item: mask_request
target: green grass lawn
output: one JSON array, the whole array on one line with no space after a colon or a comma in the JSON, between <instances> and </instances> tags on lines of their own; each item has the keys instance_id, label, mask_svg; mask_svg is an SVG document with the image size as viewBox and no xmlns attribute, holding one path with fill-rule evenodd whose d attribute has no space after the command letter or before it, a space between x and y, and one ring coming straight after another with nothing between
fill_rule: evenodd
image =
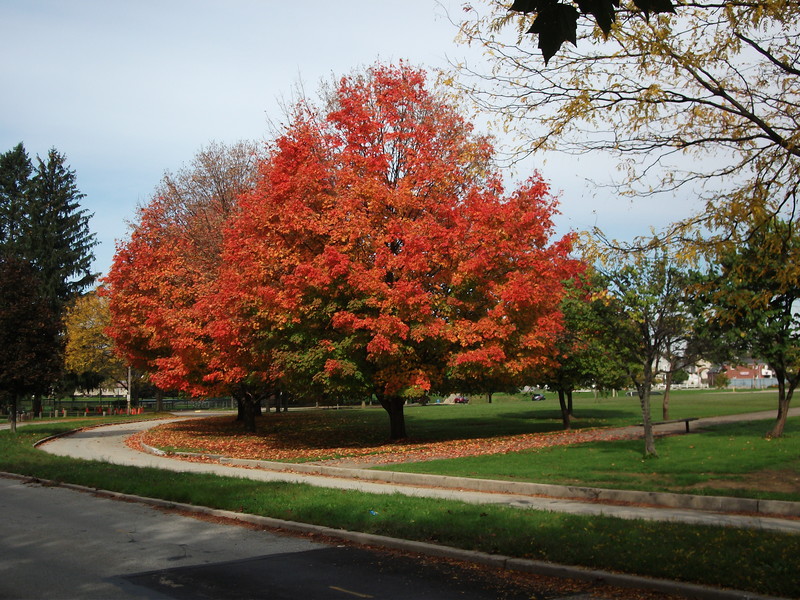
<instances>
[{"instance_id":1,"label":"green grass lawn","mask_svg":"<svg viewBox=\"0 0 800 600\"><path fill-rule=\"evenodd\" d=\"M763 437L772 421L743 422L717 426L704 431L659 438L655 444L660 458L643 460L641 440L591 442L570 446L559 446L505 454L478 456L393 465L381 468L386 470L468 477L596 487L736 496L800 501L800 417L789 418L784 438L769 440Z\"/></svg>"},{"instance_id":2,"label":"green grass lawn","mask_svg":"<svg viewBox=\"0 0 800 600\"><path fill-rule=\"evenodd\" d=\"M659 438L656 445L660 455L658 459L642 460L642 440L586 443L574 446L560 446L531 451L391 465L380 469L480 478L612 488L745 497L800 501L800 418L789 419L784 438L771 441L763 438L772 421L730 424L702 432ZM407 428L412 439L420 442L493 437L529 433L561 430L561 418L556 398L551 393L544 402L520 401L521 397L497 394L491 404L473 399L469 405L411 406L406 409ZM672 392L670 403L670 418L708 417L777 410L776 391L739 392L704 390ZM578 428L626 426L642 422L638 397L597 398L586 393L576 395L574 427ZM355 410L332 415L353 438L359 438L358 428L382 435L386 419L382 411L361 411ZM653 417L659 419L663 396L653 396Z\"/></svg>"},{"instance_id":3,"label":"green grass lawn","mask_svg":"<svg viewBox=\"0 0 800 600\"><path fill-rule=\"evenodd\" d=\"M800 423L800 419L790 419L783 439L768 441L762 436L770 428L770 422L725 425L712 430L657 439L658 459L642 460L643 441L593 442L508 453L465 457L460 444L448 449L436 448L444 460L396 464L383 469L470 477L610 488L716 495L724 495L800 501ZM270 459L282 448L291 448L301 453L294 460L315 460L326 457L355 455L361 449L392 453L394 446L385 445L389 419L380 407L357 409L305 411L266 415L260 422L258 436L240 435L240 446L259 450L269 444L261 458ZM406 449L433 443L474 439L485 440L484 449L491 447L495 439L520 434L542 433L562 430L560 414L552 397L542 402L521 401L513 397L499 395L493 404L407 406L405 411L411 442ZM674 393L671 403L673 417L702 417L775 410L776 392L749 392L683 391ZM596 398L586 394L575 399L576 428L626 426L641 422L638 397ZM217 453L211 446L212 440L222 440L226 448L241 427L229 420L203 425L189 421L171 426L193 434L180 446L160 446L165 449ZM654 397L657 408L663 397Z\"/></svg>"},{"instance_id":4,"label":"green grass lawn","mask_svg":"<svg viewBox=\"0 0 800 600\"><path fill-rule=\"evenodd\" d=\"M546 401L536 402L522 400L522 395L495 394L492 405L487 403L484 397L472 397L469 405L446 405L410 406L405 409L409 435L414 439L429 440L454 439L553 431L561 428L561 416L556 394L548 393ZM670 394L670 418L710 417L761 411L777 410L777 391L737 392L709 390L678 390ZM590 393L576 393L574 399L574 416L572 426L576 428L626 426L641 423L641 410L638 397L621 396L596 398ZM663 396L651 397L653 420L660 420ZM378 411L380 417L386 418L382 411Z\"/></svg>"},{"instance_id":5,"label":"green grass lawn","mask_svg":"<svg viewBox=\"0 0 800 600\"><path fill-rule=\"evenodd\" d=\"M748 531L693 525L625 521L606 517L583 517L493 506L476 506L457 502L329 490L296 484L254 482L249 480L173 472L166 478L159 470L118 466L53 456L32 447L36 440L78 426L80 422L31 425L21 428L16 435L0 431L0 470L97 488L335 527L521 557L725 587L785 597L797 597L800 590L800 574L795 566L800 550L800 536L771 532Z\"/></svg>"}]
</instances>

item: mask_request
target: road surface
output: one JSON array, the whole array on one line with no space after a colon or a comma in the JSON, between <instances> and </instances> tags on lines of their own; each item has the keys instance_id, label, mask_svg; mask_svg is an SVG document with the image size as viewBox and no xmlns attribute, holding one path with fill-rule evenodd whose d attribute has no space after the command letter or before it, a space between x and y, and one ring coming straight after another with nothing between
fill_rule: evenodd
<instances>
[{"instance_id":1,"label":"road surface","mask_svg":"<svg viewBox=\"0 0 800 600\"><path fill-rule=\"evenodd\" d=\"M177 599L182 600L267 598L271 600L349 600L356 599L483 600L563 597L565 593L534 582L523 586L485 570L466 569L447 563L426 562L419 558L277 534L223 523L204 521L134 503L116 501L58 487L49 487L0 477L0 598L25 599ZM571 595L571 599L592 597Z\"/></svg>"}]
</instances>

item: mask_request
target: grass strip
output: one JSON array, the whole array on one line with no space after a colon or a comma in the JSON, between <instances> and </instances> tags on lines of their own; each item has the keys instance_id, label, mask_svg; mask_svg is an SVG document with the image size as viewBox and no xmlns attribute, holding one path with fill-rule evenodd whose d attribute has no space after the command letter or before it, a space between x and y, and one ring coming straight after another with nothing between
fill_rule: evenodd
<instances>
[{"instance_id":1,"label":"grass strip","mask_svg":"<svg viewBox=\"0 0 800 600\"><path fill-rule=\"evenodd\" d=\"M435 501L397 495L387 496L318 488L300 484L254 482L249 480L112 465L53 456L32 447L37 440L78 425L61 423L23 427L16 435L0 432L0 470L103 489L211 507L488 552L723 587L794 598L800 594L800 574L796 568L796 558L800 553L800 535L690 525L627 521L613 518L576 516L492 506L478 506L452 501Z\"/></svg>"},{"instance_id":2,"label":"grass strip","mask_svg":"<svg viewBox=\"0 0 800 600\"><path fill-rule=\"evenodd\" d=\"M800 501L800 433L800 417L789 419L784 438L770 440L763 436L773 421L738 422L712 427L705 431L658 438L656 445L660 458L643 460L641 440L590 442L568 446L558 446L494 455L477 456L392 465L378 468L385 470L467 477L622 489L733 496L792 501ZM765 491L768 479L778 483L786 491Z\"/></svg>"}]
</instances>

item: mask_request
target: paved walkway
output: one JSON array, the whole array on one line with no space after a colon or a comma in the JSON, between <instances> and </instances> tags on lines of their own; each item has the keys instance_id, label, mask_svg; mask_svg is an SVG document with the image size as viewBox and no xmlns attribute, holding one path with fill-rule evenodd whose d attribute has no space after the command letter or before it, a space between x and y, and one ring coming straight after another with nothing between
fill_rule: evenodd
<instances>
[{"instance_id":1,"label":"paved walkway","mask_svg":"<svg viewBox=\"0 0 800 600\"><path fill-rule=\"evenodd\" d=\"M217 463L193 462L137 451L127 447L124 440L133 434L166 421L144 421L89 429L46 442L39 447L53 454L133 466L150 467L171 471L206 473L265 481L297 482L324 487L385 494L401 493L411 496L455 500L479 504L503 504L514 507L587 515L606 515L620 518L683 522L800 533L800 503L627 491L482 480L463 478L396 473L318 465L305 465L224 459ZM774 417L773 412L698 420L693 425L697 427L723 422ZM800 414L799 407L790 414ZM685 426L680 423L675 426L681 429Z\"/></svg>"}]
</instances>

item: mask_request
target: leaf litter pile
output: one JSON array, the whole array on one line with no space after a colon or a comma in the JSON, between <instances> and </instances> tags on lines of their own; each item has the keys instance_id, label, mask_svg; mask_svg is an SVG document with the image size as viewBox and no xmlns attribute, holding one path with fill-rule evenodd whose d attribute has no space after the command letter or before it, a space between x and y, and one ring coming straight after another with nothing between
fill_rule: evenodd
<instances>
[{"instance_id":1,"label":"leaf litter pile","mask_svg":"<svg viewBox=\"0 0 800 600\"><path fill-rule=\"evenodd\" d=\"M625 439L634 435L622 431L597 428L464 439L434 440L408 440L388 443L385 428L375 428L374 423L352 419L335 418L329 413L308 412L265 416L258 420L257 433L244 433L240 425L230 416L188 420L164 424L136 435L128 440L128 445L139 449L142 443L171 453L191 453L266 461L347 463L354 466L402 463L504 453L601 440Z\"/></svg>"}]
</instances>

